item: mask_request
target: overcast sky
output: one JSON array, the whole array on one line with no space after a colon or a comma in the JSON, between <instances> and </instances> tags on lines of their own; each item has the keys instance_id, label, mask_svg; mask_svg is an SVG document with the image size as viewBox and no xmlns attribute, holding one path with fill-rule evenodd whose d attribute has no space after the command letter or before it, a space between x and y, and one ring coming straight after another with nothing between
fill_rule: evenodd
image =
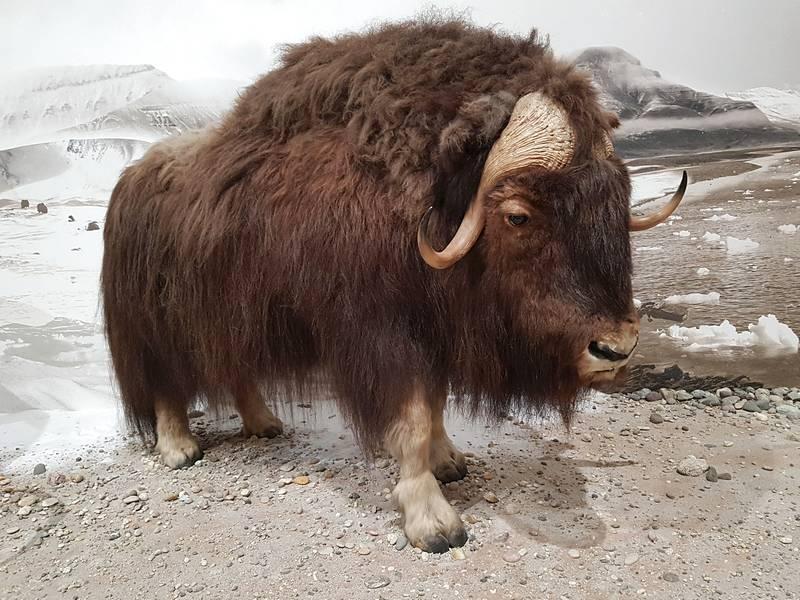
<instances>
[{"instance_id":1,"label":"overcast sky","mask_svg":"<svg viewBox=\"0 0 800 600\"><path fill-rule=\"evenodd\" d=\"M472 0L460 1L376 0L330 1L292 0L0 0L0 73L36 66L101 63L151 63L178 79L217 77L248 80L271 67L278 43L300 41L315 33L325 35L359 28L375 21L409 17L430 6L467 9L477 24L496 25L510 31L525 32L533 26L550 35L555 52L566 55L587 46L610 45L622 47L668 79L702 90L721 92L760 86L800 86L800 0L664 0L657 2L634 0Z\"/></svg>"}]
</instances>

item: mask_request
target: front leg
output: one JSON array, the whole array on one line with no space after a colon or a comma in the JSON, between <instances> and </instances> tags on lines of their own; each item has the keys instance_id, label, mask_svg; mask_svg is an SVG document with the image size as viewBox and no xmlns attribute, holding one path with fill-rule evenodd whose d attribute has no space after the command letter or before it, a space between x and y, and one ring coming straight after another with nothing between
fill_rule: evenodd
<instances>
[{"instance_id":1,"label":"front leg","mask_svg":"<svg viewBox=\"0 0 800 600\"><path fill-rule=\"evenodd\" d=\"M454 445L447 434L444 425L444 411L446 404L446 391L436 395L432 408L432 422L431 459L432 471L439 481L446 483L463 479L468 472L465 456Z\"/></svg>"},{"instance_id":2,"label":"front leg","mask_svg":"<svg viewBox=\"0 0 800 600\"><path fill-rule=\"evenodd\" d=\"M431 403L422 390L418 387L402 410L400 418L389 428L386 438L386 447L400 464L400 479L394 490L393 495L403 515L405 533L412 545L429 552L444 553L451 547L463 546L467 540L467 535L459 516L444 497L431 469L431 452L433 436L433 419Z\"/></svg>"}]
</instances>

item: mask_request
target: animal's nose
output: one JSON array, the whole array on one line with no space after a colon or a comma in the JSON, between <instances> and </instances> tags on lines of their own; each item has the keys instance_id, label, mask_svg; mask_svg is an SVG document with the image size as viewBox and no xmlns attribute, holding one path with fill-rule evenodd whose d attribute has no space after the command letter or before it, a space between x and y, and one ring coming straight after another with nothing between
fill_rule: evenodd
<instances>
[{"instance_id":1,"label":"animal's nose","mask_svg":"<svg viewBox=\"0 0 800 600\"><path fill-rule=\"evenodd\" d=\"M603 341L592 341L589 345L588 351L596 358L613 362L625 360L630 354L633 348L624 348L621 344L610 343Z\"/></svg>"}]
</instances>

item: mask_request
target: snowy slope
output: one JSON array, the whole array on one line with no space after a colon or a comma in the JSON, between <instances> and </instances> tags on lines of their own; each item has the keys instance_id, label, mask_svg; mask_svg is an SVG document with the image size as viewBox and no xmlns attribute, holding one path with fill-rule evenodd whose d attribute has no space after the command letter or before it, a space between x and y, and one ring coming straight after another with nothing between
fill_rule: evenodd
<instances>
[{"instance_id":1,"label":"snowy slope","mask_svg":"<svg viewBox=\"0 0 800 600\"><path fill-rule=\"evenodd\" d=\"M166 74L150 65L91 65L34 69L0 78L0 150L38 142L52 141L52 133L87 122L124 107L142 97L171 79Z\"/></svg>"},{"instance_id":2,"label":"snowy slope","mask_svg":"<svg viewBox=\"0 0 800 600\"><path fill-rule=\"evenodd\" d=\"M770 87L758 87L742 91L725 94L730 98L751 102L765 114L769 120L777 124L786 125L800 129L800 91L794 90L783 90Z\"/></svg>"}]
</instances>

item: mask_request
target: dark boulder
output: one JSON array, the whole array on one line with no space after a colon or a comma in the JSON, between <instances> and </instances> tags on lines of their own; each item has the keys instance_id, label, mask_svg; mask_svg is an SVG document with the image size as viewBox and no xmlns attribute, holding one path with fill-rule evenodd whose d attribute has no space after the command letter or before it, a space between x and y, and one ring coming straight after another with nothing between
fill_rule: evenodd
<instances>
[{"instance_id":1,"label":"dark boulder","mask_svg":"<svg viewBox=\"0 0 800 600\"><path fill-rule=\"evenodd\" d=\"M37 209L38 213L43 214L47 214L48 210L47 206L43 203L38 203L37 205Z\"/></svg>"},{"instance_id":2,"label":"dark boulder","mask_svg":"<svg viewBox=\"0 0 800 600\"><path fill-rule=\"evenodd\" d=\"M24 199L20 201L20 206L22 209L29 208L30 206L30 204L28 200Z\"/></svg>"}]
</instances>

